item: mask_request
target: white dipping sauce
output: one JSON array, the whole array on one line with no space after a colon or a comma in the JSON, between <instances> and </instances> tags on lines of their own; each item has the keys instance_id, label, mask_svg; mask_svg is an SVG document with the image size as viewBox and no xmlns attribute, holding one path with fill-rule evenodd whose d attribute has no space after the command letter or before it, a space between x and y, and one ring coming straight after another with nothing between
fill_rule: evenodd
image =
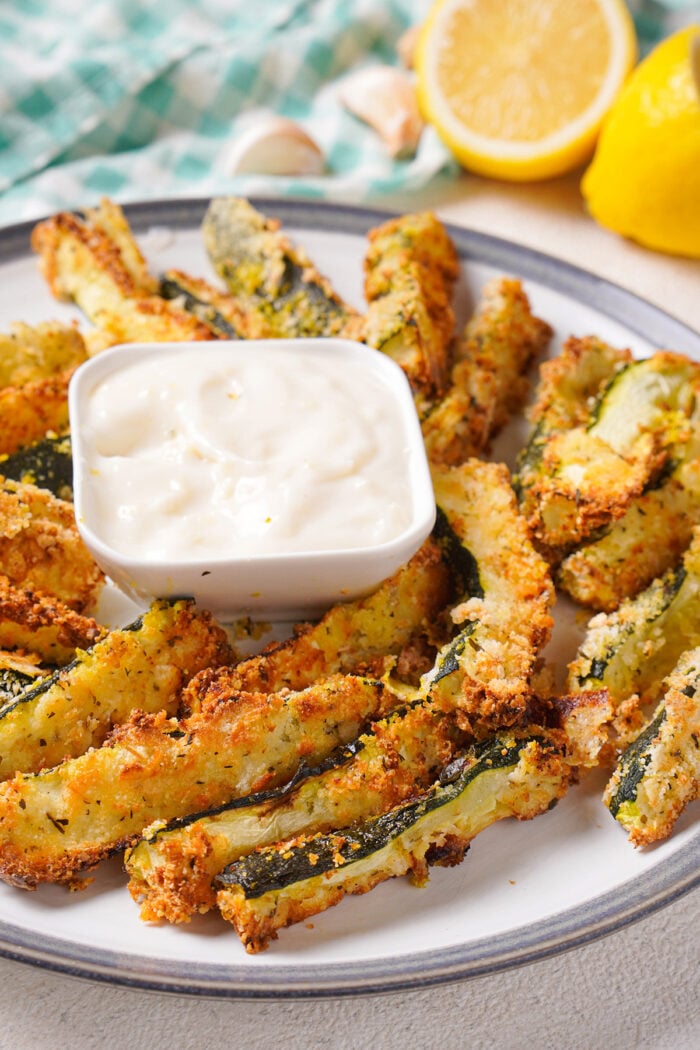
<instances>
[{"instance_id":1,"label":"white dipping sauce","mask_svg":"<svg viewBox=\"0 0 700 1050\"><path fill-rule=\"evenodd\" d=\"M344 355L268 344L251 351L243 344L232 348L206 344L182 351L149 353L101 379L91 392L83 412L81 433L89 481L83 513L104 541L121 553L160 561L363 548L393 540L408 528L413 518L409 444L405 422L395 394L379 373Z\"/></svg>"}]
</instances>

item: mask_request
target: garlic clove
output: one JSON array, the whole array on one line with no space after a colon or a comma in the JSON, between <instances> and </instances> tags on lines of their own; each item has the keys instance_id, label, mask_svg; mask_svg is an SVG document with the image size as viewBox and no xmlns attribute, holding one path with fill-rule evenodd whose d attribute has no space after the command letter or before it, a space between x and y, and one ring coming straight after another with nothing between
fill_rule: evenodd
<instances>
[{"instance_id":1,"label":"garlic clove","mask_svg":"<svg viewBox=\"0 0 700 1050\"><path fill-rule=\"evenodd\" d=\"M326 159L318 145L301 126L291 119L267 114L255 122L236 139L226 159L225 167L230 175L249 174L292 175L323 175Z\"/></svg>"},{"instance_id":2,"label":"garlic clove","mask_svg":"<svg viewBox=\"0 0 700 1050\"><path fill-rule=\"evenodd\" d=\"M393 66L368 66L360 69L346 77L339 86L338 93L339 100L349 112L373 128L380 135L392 157L401 158L415 153L424 125L418 106L414 85L408 74Z\"/></svg>"},{"instance_id":3,"label":"garlic clove","mask_svg":"<svg viewBox=\"0 0 700 1050\"><path fill-rule=\"evenodd\" d=\"M419 37L422 29L422 24L418 23L407 28L399 38L397 42L396 49L398 57L401 63L406 69L411 70L414 68L414 59Z\"/></svg>"}]
</instances>

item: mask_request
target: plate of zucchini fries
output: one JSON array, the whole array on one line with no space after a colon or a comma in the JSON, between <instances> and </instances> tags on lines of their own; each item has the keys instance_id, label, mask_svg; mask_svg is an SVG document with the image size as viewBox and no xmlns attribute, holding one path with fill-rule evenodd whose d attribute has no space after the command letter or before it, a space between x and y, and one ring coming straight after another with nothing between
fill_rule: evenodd
<instances>
[{"instance_id":1,"label":"plate of zucchini fries","mask_svg":"<svg viewBox=\"0 0 700 1050\"><path fill-rule=\"evenodd\" d=\"M0 953L63 972L135 986L217 996L323 996L423 986L518 965L606 934L685 893L699 881L700 677L700 337L650 304L583 271L515 245L441 223L430 211L397 216L359 208L227 197L118 206L112 202L4 230L0 239L0 502ZM374 592L303 624L221 623L185 596L138 606L119 593L83 547L73 515L68 383L87 357L122 343L237 340L342 335L392 356L409 378L430 464L438 512L434 530L415 556Z\"/></svg>"}]
</instances>

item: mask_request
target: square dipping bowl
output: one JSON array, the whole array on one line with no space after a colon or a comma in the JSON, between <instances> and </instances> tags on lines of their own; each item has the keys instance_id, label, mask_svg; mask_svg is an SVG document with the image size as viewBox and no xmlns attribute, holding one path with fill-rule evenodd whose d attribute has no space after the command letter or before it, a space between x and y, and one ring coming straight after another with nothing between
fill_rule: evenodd
<instances>
[{"instance_id":1,"label":"square dipping bowl","mask_svg":"<svg viewBox=\"0 0 700 1050\"><path fill-rule=\"evenodd\" d=\"M367 595L411 558L434 527L436 508L430 473L412 394L404 373L389 357L360 343L342 339L312 338L122 345L102 352L79 367L69 386L69 406L74 462L74 497L76 521L83 540L106 575L133 600L188 596L225 622L244 616L275 622L317 617L333 604ZM379 481L358 477L346 463L366 458L368 448L379 458ZM249 502L256 489L280 498L272 511ZM314 472L331 479L329 491L303 487ZM237 509L226 502L226 493L243 497ZM294 526L273 534L277 521ZM372 497L363 513L366 490Z\"/></svg>"}]
</instances>

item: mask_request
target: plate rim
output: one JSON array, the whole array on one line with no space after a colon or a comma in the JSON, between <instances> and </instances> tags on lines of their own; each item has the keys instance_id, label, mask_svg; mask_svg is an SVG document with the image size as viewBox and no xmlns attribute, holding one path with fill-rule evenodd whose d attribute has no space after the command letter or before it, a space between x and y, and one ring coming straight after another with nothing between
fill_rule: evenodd
<instances>
[{"instance_id":1,"label":"plate rim","mask_svg":"<svg viewBox=\"0 0 700 1050\"><path fill-rule=\"evenodd\" d=\"M0 956L62 974L138 989L193 996L230 999L312 999L379 994L425 988L507 970L563 953L605 936L651 915L700 885L700 834L697 829L688 841L657 866L607 892L541 920L467 943L405 955L341 963L283 966L259 970L240 964L206 964L160 958L80 944L56 937L40 937L29 930L0 921ZM700 333L640 296L583 268L519 243L444 221L461 259L504 269L588 305L649 341L700 357ZM321 232L357 234L401 213L393 210L309 200L250 196L254 206L281 219L285 226L307 227ZM136 233L160 224L176 229L192 229L201 220L210 197L189 197L134 201L121 206ZM30 256L30 233L40 218L0 228L0 265Z\"/></svg>"}]
</instances>

